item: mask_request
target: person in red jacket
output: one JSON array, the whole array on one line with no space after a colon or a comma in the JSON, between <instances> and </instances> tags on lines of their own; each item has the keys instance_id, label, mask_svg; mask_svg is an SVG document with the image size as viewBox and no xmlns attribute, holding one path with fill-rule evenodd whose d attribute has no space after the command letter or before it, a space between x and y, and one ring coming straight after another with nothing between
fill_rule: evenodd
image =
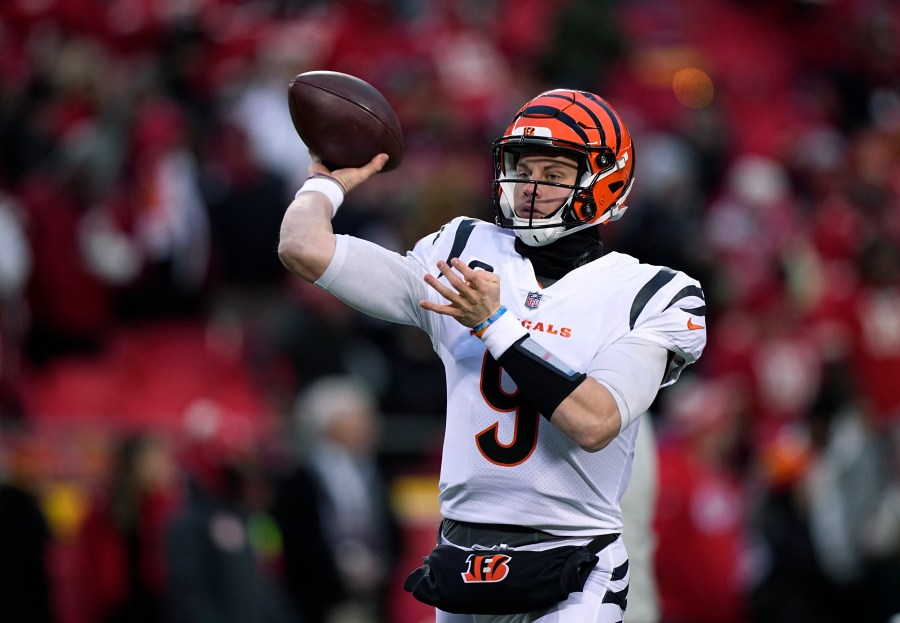
<instances>
[{"instance_id":1,"label":"person in red jacket","mask_svg":"<svg viewBox=\"0 0 900 623\"><path fill-rule=\"evenodd\" d=\"M659 437L659 474L658 495L654 523L658 538L655 560L663 622L668 623L741 623L746 621L746 600L741 571L746 517L740 482L727 466L735 442L741 406L739 396L726 381L698 380L674 396L666 415L666 424Z\"/></svg>"},{"instance_id":2,"label":"person in red jacket","mask_svg":"<svg viewBox=\"0 0 900 623\"><path fill-rule=\"evenodd\" d=\"M160 623L165 620L164 608L166 584L164 554L165 531L176 504L174 466L168 443L155 435L140 434L121 439L110 469L110 482L104 494L96 499L79 533L79 569L77 576L84 620L91 623Z\"/></svg>"}]
</instances>

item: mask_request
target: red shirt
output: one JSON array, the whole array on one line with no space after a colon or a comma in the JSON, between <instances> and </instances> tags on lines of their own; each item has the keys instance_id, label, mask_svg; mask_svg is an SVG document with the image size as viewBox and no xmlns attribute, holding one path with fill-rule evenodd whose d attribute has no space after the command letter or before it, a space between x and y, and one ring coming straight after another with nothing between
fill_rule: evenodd
<instances>
[{"instance_id":1,"label":"red shirt","mask_svg":"<svg viewBox=\"0 0 900 623\"><path fill-rule=\"evenodd\" d=\"M660 444L658 497L654 523L658 538L655 562L663 619L672 623L740 623L745 620L745 600L739 572L744 528L744 506L738 482L729 474L692 456L688 444L678 441L667 441Z\"/></svg>"}]
</instances>

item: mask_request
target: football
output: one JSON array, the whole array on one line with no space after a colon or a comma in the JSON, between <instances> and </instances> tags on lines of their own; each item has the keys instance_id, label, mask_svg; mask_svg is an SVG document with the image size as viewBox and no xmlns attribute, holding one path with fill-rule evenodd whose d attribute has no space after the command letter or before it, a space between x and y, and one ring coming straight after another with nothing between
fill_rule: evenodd
<instances>
[{"instance_id":1,"label":"football","mask_svg":"<svg viewBox=\"0 0 900 623\"><path fill-rule=\"evenodd\" d=\"M345 73L320 70L300 73L290 81L288 89L289 110L295 129L309 150L321 158L324 165L331 170L342 168L363 166L379 153L387 153L390 157L382 171L392 170L400 165L404 152L402 129L393 108L378 90L362 79Z\"/></svg>"}]
</instances>

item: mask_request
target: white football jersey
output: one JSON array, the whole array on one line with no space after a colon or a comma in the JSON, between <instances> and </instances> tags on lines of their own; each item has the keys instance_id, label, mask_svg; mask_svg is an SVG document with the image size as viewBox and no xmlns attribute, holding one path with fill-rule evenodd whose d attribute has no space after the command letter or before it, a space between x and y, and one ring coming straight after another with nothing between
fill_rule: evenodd
<instances>
[{"instance_id":1,"label":"white football jersey","mask_svg":"<svg viewBox=\"0 0 900 623\"><path fill-rule=\"evenodd\" d=\"M632 257L613 252L573 270L547 288L539 285L530 262L515 250L513 232L479 220L460 217L418 242L405 258L380 249L348 271L347 240L339 241L335 258L317 284L364 312L394 321L417 325L430 334L433 346L445 366L447 385L447 412L439 496L443 516L461 521L525 526L564 536L594 535L622 530L619 501L628 483L637 426L628 427L600 452L588 453L520 398L516 386L469 328L450 317L421 310L418 303L425 298L444 303L443 297L422 282L424 272L440 275L435 263L457 257L471 267L491 271L501 278L501 301L529 330L531 338L573 368L591 375L601 351L622 338L660 346L672 353L661 386L675 381L683 367L699 358L705 343L705 304L699 284L685 274L662 267L642 264ZM378 264L392 275L389 285L370 270ZM650 404L633 406L644 411Z\"/></svg>"}]
</instances>

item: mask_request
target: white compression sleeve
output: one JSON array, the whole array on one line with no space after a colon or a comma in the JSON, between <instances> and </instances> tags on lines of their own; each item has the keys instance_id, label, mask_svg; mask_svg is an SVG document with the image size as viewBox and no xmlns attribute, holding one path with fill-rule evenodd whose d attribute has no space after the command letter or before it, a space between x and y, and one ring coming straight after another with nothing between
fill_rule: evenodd
<instances>
[{"instance_id":1,"label":"white compression sleeve","mask_svg":"<svg viewBox=\"0 0 900 623\"><path fill-rule=\"evenodd\" d=\"M665 373L668 356L668 350L656 344L625 338L611 345L599 353L592 362L588 375L606 387L611 393L617 404L622 421L621 430L627 428L632 422L649 408L656 396Z\"/></svg>"},{"instance_id":2,"label":"white compression sleeve","mask_svg":"<svg viewBox=\"0 0 900 623\"><path fill-rule=\"evenodd\" d=\"M418 306L419 301L428 298L428 287L423 278L426 270L414 259L383 248L371 242L345 235L337 235L335 254L325 271L314 284L331 293L348 305L368 315L392 322L420 327L430 333L428 314Z\"/></svg>"}]
</instances>

